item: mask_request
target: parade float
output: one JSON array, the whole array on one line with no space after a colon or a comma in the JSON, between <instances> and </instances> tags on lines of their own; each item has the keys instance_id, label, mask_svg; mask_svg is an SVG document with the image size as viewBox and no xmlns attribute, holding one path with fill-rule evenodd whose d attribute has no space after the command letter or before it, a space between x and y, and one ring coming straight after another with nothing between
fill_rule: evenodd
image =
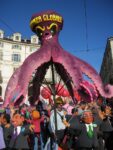
<instances>
[{"instance_id":1,"label":"parade float","mask_svg":"<svg viewBox=\"0 0 113 150\"><path fill-rule=\"evenodd\" d=\"M39 38L41 45L39 49L26 58L22 65L16 70L12 76L9 81L5 92L4 103L3 105L6 106L10 103L12 103L16 106L20 105L24 103L26 99L26 95L28 95L28 89L30 81L32 80L32 94L29 100L30 105L34 105L39 99L40 94L45 98L52 100L55 105L55 101L56 95L64 96L69 96L75 105L79 99L79 101L84 99L89 102L97 99L98 95L101 95L102 97L109 98L113 97L113 86L109 85L109 84L105 86L102 82L101 78L98 73L94 68L84 61L69 53L68 51L64 50L58 40L59 34L63 27L63 17L55 11L48 10L43 12L39 13L33 15L30 21L30 25L31 29ZM48 68L51 68L51 83L45 87L41 88ZM59 76L59 81L55 82L55 76L56 72ZM83 78L85 74L90 80L88 81ZM60 82L63 81L63 84Z\"/></svg>"}]
</instances>

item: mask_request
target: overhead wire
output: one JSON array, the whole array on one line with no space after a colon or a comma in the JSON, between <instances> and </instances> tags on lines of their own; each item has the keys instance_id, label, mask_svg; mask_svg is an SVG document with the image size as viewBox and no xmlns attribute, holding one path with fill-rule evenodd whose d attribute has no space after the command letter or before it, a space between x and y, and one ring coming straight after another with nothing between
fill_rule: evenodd
<instances>
[{"instance_id":1,"label":"overhead wire","mask_svg":"<svg viewBox=\"0 0 113 150\"><path fill-rule=\"evenodd\" d=\"M7 27L10 31L15 32L15 31L10 25L5 22L7 21L5 21L1 18L0 17L0 22L2 22L6 27L7 25Z\"/></svg>"},{"instance_id":2,"label":"overhead wire","mask_svg":"<svg viewBox=\"0 0 113 150\"><path fill-rule=\"evenodd\" d=\"M86 0L84 0L84 8L85 22L85 31L86 45L86 49L82 50L76 50L71 52L89 52L99 50L104 50L105 49L104 45L103 47L93 48L89 48L88 39L88 29L87 16L87 9Z\"/></svg>"},{"instance_id":3,"label":"overhead wire","mask_svg":"<svg viewBox=\"0 0 113 150\"><path fill-rule=\"evenodd\" d=\"M86 4L86 0L84 0L84 8L85 20L85 26L86 38L86 50L88 51L89 50L88 41L88 30L87 17L87 11Z\"/></svg>"},{"instance_id":4,"label":"overhead wire","mask_svg":"<svg viewBox=\"0 0 113 150\"><path fill-rule=\"evenodd\" d=\"M89 52L94 51L94 52L98 50L100 53L100 50L104 50L106 48L104 47L100 47L96 48L90 48L82 50L76 50L71 52Z\"/></svg>"}]
</instances>

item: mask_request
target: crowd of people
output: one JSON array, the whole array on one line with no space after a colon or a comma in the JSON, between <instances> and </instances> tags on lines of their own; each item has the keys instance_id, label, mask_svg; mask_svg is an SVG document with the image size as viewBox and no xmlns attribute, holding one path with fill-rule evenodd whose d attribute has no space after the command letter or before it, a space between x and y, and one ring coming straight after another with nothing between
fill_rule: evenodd
<instances>
[{"instance_id":1,"label":"crowd of people","mask_svg":"<svg viewBox=\"0 0 113 150\"><path fill-rule=\"evenodd\" d=\"M30 106L26 104L16 107L10 103L6 108L0 108L0 149L5 150L54 150L58 149L67 150L112 150L113 144L112 140L113 138L113 121L112 110L113 108L111 103L101 103L101 104L97 101L92 102L88 103L82 100L74 106L72 101L68 101L68 106L64 108L64 100L60 97L56 97L56 106L51 106L50 104L46 106L39 100L36 106ZM71 112L67 110L71 106Z\"/></svg>"}]
</instances>

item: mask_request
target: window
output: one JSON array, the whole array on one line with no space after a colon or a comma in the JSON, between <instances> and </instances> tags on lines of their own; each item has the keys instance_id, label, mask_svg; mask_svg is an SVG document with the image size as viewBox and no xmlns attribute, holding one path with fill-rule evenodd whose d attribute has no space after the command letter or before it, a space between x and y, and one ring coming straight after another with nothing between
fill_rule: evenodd
<instances>
[{"instance_id":1,"label":"window","mask_svg":"<svg viewBox=\"0 0 113 150\"><path fill-rule=\"evenodd\" d=\"M38 44L38 37L36 35L32 35L34 36L31 36L31 43Z\"/></svg>"},{"instance_id":2,"label":"window","mask_svg":"<svg viewBox=\"0 0 113 150\"><path fill-rule=\"evenodd\" d=\"M33 43L36 43L36 38L33 38Z\"/></svg>"},{"instance_id":3,"label":"window","mask_svg":"<svg viewBox=\"0 0 113 150\"><path fill-rule=\"evenodd\" d=\"M35 47L30 47L30 52L36 51L38 49Z\"/></svg>"},{"instance_id":4,"label":"window","mask_svg":"<svg viewBox=\"0 0 113 150\"><path fill-rule=\"evenodd\" d=\"M17 49L21 50L21 46L19 45L12 45L12 49Z\"/></svg>"},{"instance_id":5,"label":"window","mask_svg":"<svg viewBox=\"0 0 113 150\"><path fill-rule=\"evenodd\" d=\"M3 60L3 53L4 52L0 51L0 60Z\"/></svg>"},{"instance_id":6,"label":"window","mask_svg":"<svg viewBox=\"0 0 113 150\"><path fill-rule=\"evenodd\" d=\"M3 42L0 42L0 47L3 47Z\"/></svg>"},{"instance_id":7,"label":"window","mask_svg":"<svg viewBox=\"0 0 113 150\"><path fill-rule=\"evenodd\" d=\"M20 62L21 60L21 58L20 54L13 54L12 57L12 61L16 62Z\"/></svg>"},{"instance_id":8,"label":"window","mask_svg":"<svg viewBox=\"0 0 113 150\"><path fill-rule=\"evenodd\" d=\"M19 36L16 36L15 39L18 40L19 40Z\"/></svg>"}]
</instances>

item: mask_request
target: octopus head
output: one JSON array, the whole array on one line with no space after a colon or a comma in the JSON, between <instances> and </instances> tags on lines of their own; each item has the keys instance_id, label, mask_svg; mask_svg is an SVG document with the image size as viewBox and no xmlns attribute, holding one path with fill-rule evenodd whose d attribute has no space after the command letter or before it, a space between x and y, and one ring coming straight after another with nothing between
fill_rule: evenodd
<instances>
[{"instance_id":1,"label":"octopus head","mask_svg":"<svg viewBox=\"0 0 113 150\"><path fill-rule=\"evenodd\" d=\"M59 32L62 28L63 24L63 20L62 16L57 13L53 11L44 11L44 12L33 15L30 22L30 26L33 32L35 32L39 38L40 41L50 40L52 38L59 33Z\"/></svg>"}]
</instances>

